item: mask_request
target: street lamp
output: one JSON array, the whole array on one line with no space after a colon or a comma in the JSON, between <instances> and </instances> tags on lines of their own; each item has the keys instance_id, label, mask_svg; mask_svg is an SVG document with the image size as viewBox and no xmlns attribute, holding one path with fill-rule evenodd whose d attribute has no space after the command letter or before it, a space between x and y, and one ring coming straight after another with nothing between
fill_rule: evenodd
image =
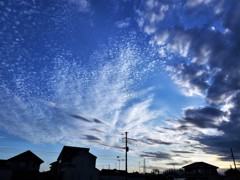
<instances>
[{"instance_id":1,"label":"street lamp","mask_svg":"<svg viewBox=\"0 0 240 180\"><path fill-rule=\"evenodd\" d=\"M120 159L120 156L117 156L117 160L119 164L119 171L121 169L120 166L120 162L123 161L124 161L124 159Z\"/></svg>"}]
</instances>

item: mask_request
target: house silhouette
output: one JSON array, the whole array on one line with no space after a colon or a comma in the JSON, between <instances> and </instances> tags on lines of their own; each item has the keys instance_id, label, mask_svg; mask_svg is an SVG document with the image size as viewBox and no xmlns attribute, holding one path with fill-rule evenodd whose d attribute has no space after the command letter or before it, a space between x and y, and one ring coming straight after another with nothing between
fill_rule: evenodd
<instances>
[{"instance_id":1,"label":"house silhouette","mask_svg":"<svg viewBox=\"0 0 240 180\"><path fill-rule=\"evenodd\" d=\"M204 180L215 180L219 179L218 173L217 171L218 167L204 162L196 162L191 164L190 164L183 167L183 168L185 172L185 177L189 178L187 179Z\"/></svg>"},{"instance_id":2,"label":"house silhouette","mask_svg":"<svg viewBox=\"0 0 240 180\"><path fill-rule=\"evenodd\" d=\"M39 172L40 164L44 162L42 159L41 159L36 155L29 150L25 152L24 152L13 157L7 160L7 166L8 164L10 168L15 171L19 171L34 172Z\"/></svg>"},{"instance_id":3,"label":"house silhouette","mask_svg":"<svg viewBox=\"0 0 240 180\"><path fill-rule=\"evenodd\" d=\"M45 162L36 155L29 150L27 151L26 151L17 155L6 160L0 160L0 174L1 180L16 180L27 179L25 180L36 179L38 176L39 178L39 170L41 163Z\"/></svg>"},{"instance_id":4,"label":"house silhouette","mask_svg":"<svg viewBox=\"0 0 240 180\"><path fill-rule=\"evenodd\" d=\"M56 162L51 163L50 173L54 174L54 175L56 179L61 180L81 180L79 179L86 180L98 180L99 176L99 170L95 168L96 162L96 158L98 158L89 152L90 148L85 148L68 146L64 146L58 157Z\"/></svg>"}]
</instances>

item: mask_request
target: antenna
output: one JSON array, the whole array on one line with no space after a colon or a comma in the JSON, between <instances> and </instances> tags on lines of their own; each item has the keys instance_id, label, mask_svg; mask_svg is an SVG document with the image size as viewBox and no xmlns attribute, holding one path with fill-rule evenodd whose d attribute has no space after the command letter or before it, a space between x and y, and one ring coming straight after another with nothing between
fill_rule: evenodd
<instances>
[{"instance_id":1,"label":"antenna","mask_svg":"<svg viewBox=\"0 0 240 180\"><path fill-rule=\"evenodd\" d=\"M121 168L121 163L119 162L124 161L124 159L120 159L120 156L117 156L117 160L119 165L119 169L118 167L119 171L121 169L120 166Z\"/></svg>"}]
</instances>

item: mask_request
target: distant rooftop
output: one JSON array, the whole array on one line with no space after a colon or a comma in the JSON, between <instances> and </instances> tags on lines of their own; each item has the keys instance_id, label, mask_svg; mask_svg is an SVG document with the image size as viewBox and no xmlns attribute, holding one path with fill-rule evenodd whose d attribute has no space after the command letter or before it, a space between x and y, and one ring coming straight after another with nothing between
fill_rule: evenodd
<instances>
[{"instance_id":1,"label":"distant rooftop","mask_svg":"<svg viewBox=\"0 0 240 180\"><path fill-rule=\"evenodd\" d=\"M204 167L213 168L217 169L219 167L203 162L197 162L190 164L182 167L185 169L186 168L203 168Z\"/></svg>"},{"instance_id":2,"label":"distant rooftop","mask_svg":"<svg viewBox=\"0 0 240 180\"><path fill-rule=\"evenodd\" d=\"M23 160L24 158L24 160L28 159L26 160L30 159L33 159L39 162L40 163L42 163L45 162L41 159L39 157L29 150L27 151L26 151L22 153L8 159L8 161Z\"/></svg>"},{"instance_id":3,"label":"distant rooftop","mask_svg":"<svg viewBox=\"0 0 240 180\"><path fill-rule=\"evenodd\" d=\"M89 152L90 149L88 148L77 147L69 146L64 146L62 150L59 155L57 160L60 160L60 158L62 159L66 159L71 158L78 155L83 152ZM97 157L90 153L88 153L95 157Z\"/></svg>"}]
</instances>

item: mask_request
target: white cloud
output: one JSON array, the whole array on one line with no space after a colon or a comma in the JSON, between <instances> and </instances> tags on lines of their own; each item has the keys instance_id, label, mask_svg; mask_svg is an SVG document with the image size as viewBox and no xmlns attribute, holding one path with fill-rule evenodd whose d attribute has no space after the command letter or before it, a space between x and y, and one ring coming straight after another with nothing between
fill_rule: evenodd
<instances>
[{"instance_id":1,"label":"white cloud","mask_svg":"<svg viewBox=\"0 0 240 180\"><path fill-rule=\"evenodd\" d=\"M158 117L161 113L162 112L151 110L150 111L150 107L152 103L152 98L148 98L150 99L147 99L142 102L136 104L132 106L125 112L123 112L123 116L119 118L123 121L122 122L126 124L125 129L122 131L127 131L130 129L135 129L139 125L143 124L143 123L154 119ZM139 129L141 133L141 129Z\"/></svg>"},{"instance_id":2,"label":"white cloud","mask_svg":"<svg viewBox=\"0 0 240 180\"><path fill-rule=\"evenodd\" d=\"M154 0L148 0L146 3L146 4L149 9L153 9L154 7L158 6L158 1Z\"/></svg>"},{"instance_id":3,"label":"white cloud","mask_svg":"<svg viewBox=\"0 0 240 180\"><path fill-rule=\"evenodd\" d=\"M152 34L156 32L156 28L152 26L145 26L144 29L145 33L149 34L148 35Z\"/></svg>"},{"instance_id":4,"label":"white cloud","mask_svg":"<svg viewBox=\"0 0 240 180\"><path fill-rule=\"evenodd\" d=\"M199 54L196 55L198 56L192 57L192 62L194 63L203 64L207 63L210 57L211 57L211 52L212 54L210 47L209 47L206 45L202 47L199 47L200 51Z\"/></svg>"},{"instance_id":5,"label":"white cloud","mask_svg":"<svg viewBox=\"0 0 240 180\"><path fill-rule=\"evenodd\" d=\"M206 128L202 129L199 129L199 133L200 132L203 134L209 136L207 135L212 136L220 136L224 134L223 132L215 128Z\"/></svg>"},{"instance_id":6,"label":"white cloud","mask_svg":"<svg viewBox=\"0 0 240 180\"><path fill-rule=\"evenodd\" d=\"M1 89L1 100L4 100L5 107L0 110L1 121L0 128L10 133L36 143L59 143L71 145L81 144L86 146L93 145L103 146L107 144L111 146L118 145L121 138L115 135L129 130L136 133L149 131L147 126L142 126L142 124L159 116L163 112L150 109L154 98L150 95L146 100L142 100L146 93L151 93L151 88L139 89L132 90L133 86L144 77L145 74L154 67L146 65L144 69L138 69L141 63L145 63L146 59L142 59L141 51L133 44L119 48L119 43L117 48L111 44L103 50L96 51L92 58L93 61L98 61L98 65L93 67L80 65L60 55L55 58L55 64L49 82L46 86L51 91L50 95L43 98L36 97L31 93L33 85L23 77L19 76L16 84L19 94L6 88ZM94 121L94 118L98 119L101 123ZM131 137L135 138L133 133Z\"/></svg>"},{"instance_id":7,"label":"white cloud","mask_svg":"<svg viewBox=\"0 0 240 180\"><path fill-rule=\"evenodd\" d=\"M118 20L115 24L116 27L121 28L126 28L130 26L130 18L126 18L126 19L119 21Z\"/></svg>"},{"instance_id":8,"label":"white cloud","mask_svg":"<svg viewBox=\"0 0 240 180\"><path fill-rule=\"evenodd\" d=\"M69 3L77 7L77 9L81 12L85 13L90 11L90 1L88 0L69 0Z\"/></svg>"},{"instance_id":9,"label":"white cloud","mask_svg":"<svg viewBox=\"0 0 240 180\"><path fill-rule=\"evenodd\" d=\"M169 37L169 33L168 32L165 32L161 33L162 34L156 36L156 44L158 45L162 45L166 44Z\"/></svg>"},{"instance_id":10,"label":"white cloud","mask_svg":"<svg viewBox=\"0 0 240 180\"><path fill-rule=\"evenodd\" d=\"M191 43L191 42L190 38L187 35L177 34L177 32L174 38L173 42L168 44L168 50L174 53L179 54L184 57L187 57L188 56Z\"/></svg>"},{"instance_id":11,"label":"white cloud","mask_svg":"<svg viewBox=\"0 0 240 180\"><path fill-rule=\"evenodd\" d=\"M223 11L224 7L224 4L225 0L219 0L215 6L214 7L215 14L219 14Z\"/></svg>"},{"instance_id":12,"label":"white cloud","mask_svg":"<svg viewBox=\"0 0 240 180\"><path fill-rule=\"evenodd\" d=\"M193 85L188 79L184 79L180 78L179 72L178 74L174 74L173 73L172 78L176 84L180 87L181 87L181 92L186 96L196 96L196 95L201 97L205 97L203 95L203 93L198 87Z\"/></svg>"},{"instance_id":13,"label":"white cloud","mask_svg":"<svg viewBox=\"0 0 240 180\"><path fill-rule=\"evenodd\" d=\"M158 23L164 20L165 16L165 14L169 11L169 7L170 8L168 4L163 4L158 2L160 1L153 0L149 0L145 2L145 3L147 11L145 12L140 11L142 10L136 10L136 14L140 17L137 18L138 24L139 22L139 27L143 28L144 31L148 34L152 34L156 32L157 26L156 28L157 23Z\"/></svg>"},{"instance_id":14,"label":"white cloud","mask_svg":"<svg viewBox=\"0 0 240 180\"><path fill-rule=\"evenodd\" d=\"M204 4L208 4L213 0L188 0L187 2L187 6L192 7L199 6L197 5Z\"/></svg>"},{"instance_id":15,"label":"white cloud","mask_svg":"<svg viewBox=\"0 0 240 180\"><path fill-rule=\"evenodd\" d=\"M159 22L163 20L165 17L165 13L169 10L169 6L164 4L160 4L162 5L156 7L160 8L155 12L154 11L150 13L146 14L146 18L147 18L150 24L154 24Z\"/></svg>"},{"instance_id":16,"label":"white cloud","mask_svg":"<svg viewBox=\"0 0 240 180\"><path fill-rule=\"evenodd\" d=\"M166 45L167 41L169 37L169 33L166 31L162 32L159 32L161 33L154 35L150 42L151 45L156 45L161 46Z\"/></svg>"}]
</instances>

